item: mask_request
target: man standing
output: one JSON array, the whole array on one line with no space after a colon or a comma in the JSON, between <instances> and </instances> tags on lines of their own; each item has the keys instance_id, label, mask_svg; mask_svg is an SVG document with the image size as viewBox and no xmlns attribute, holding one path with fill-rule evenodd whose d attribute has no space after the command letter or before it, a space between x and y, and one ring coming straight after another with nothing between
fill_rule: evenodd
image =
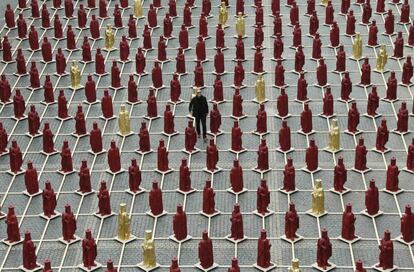
<instances>
[{"instance_id":1,"label":"man standing","mask_svg":"<svg viewBox=\"0 0 414 272\"><path fill-rule=\"evenodd\" d=\"M206 140L206 119L208 112L208 106L206 98L201 94L201 90L197 88L196 95L191 100L189 107L189 111L191 115L195 118L196 122L196 129L197 131L198 137L199 139L201 134L200 127L200 120L202 125L203 133L203 138L205 142Z\"/></svg>"}]
</instances>

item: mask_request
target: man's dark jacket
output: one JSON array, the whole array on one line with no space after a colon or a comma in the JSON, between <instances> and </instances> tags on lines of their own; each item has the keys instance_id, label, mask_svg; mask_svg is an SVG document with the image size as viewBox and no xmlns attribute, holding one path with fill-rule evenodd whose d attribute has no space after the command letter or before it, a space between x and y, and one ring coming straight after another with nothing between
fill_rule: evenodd
<instances>
[{"instance_id":1,"label":"man's dark jacket","mask_svg":"<svg viewBox=\"0 0 414 272\"><path fill-rule=\"evenodd\" d=\"M200 96L195 96L191 101L189 107L189 112L193 112L193 116L196 117L200 118L208 113L208 104L206 98L202 95Z\"/></svg>"}]
</instances>

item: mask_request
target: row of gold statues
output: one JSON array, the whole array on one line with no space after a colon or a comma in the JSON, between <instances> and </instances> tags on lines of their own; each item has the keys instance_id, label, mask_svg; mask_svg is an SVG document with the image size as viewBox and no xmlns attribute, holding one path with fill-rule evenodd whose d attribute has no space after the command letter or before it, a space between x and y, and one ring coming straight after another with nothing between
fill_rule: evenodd
<instances>
[{"instance_id":1,"label":"row of gold statues","mask_svg":"<svg viewBox=\"0 0 414 272\"><path fill-rule=\"evenodd\" d=\"M143 251L143 261L138 265L144 269L149 270L154 268L158 266L157 261L156 263L155 245L153 237L151 230L146 230L144 240L141 246ZM126 204L121 202L118 215L118 239L122 241L127 241L133 238L131 231L131 221L128 213L126 210Z\"/></svg>"},{"instance_id":2,"label":"row of gold statues","mask_svg":"<svg viewBox=\"0 0 414 272\"><path fill-rule=\"evenodd\" d=\"M388 60L388 55L385 44L382 44L376 60L376 68L375 70L379 72L384 72L386 64L387 64ZM362 54L363 49L361 36L360 33L356 33L352 49L353 49L353 58L356 60L360 60L363 56L363 52Z\"/></svg>"}]
</instances>

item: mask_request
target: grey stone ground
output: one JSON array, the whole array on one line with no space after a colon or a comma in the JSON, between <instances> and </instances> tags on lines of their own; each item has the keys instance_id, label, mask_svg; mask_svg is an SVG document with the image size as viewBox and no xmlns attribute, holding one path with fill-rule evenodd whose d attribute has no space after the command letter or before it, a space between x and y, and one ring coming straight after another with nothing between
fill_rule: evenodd
<instances>
[{"instance_id":1,"label":"grey stone ground","mask_svg":"<svg viewBox=\"0 0 414 272\"><path fill-rule=\"evenodd\" d=\"M142 260L140 244L146 229L155 230L158 263L162 265L161 271L167 271L172 256L178 256L183 271L197 271L193 266L197 261L197 244L204 229L208 229L213 240L215 261L221 266L216 271L226 271L233 256L237 255L243 271L255 271L252 267L256 257L257 238L261 228L267 229L272 245L272 260L277 266L276 271L286 271L293 256L299 258L304 271L310 271L316 257L316 240L322 227L328 228L333 246L333 257L329 260L337 265L337 271L352 271L354 260L360 257L368 268L378 261L378 243L385 229L390 229L393 239L399 235L399 218L406 204L414 204L414 176L405 172L400 173L400 185L405 191L396 197L380 192L381 209L386 214L373 220L359 214L364 208L364 191L370 179L375 178L379 189L384 188L386 166L394 155L401 169L405 164L406 150L413 136L414 123L411 116L409 123L410 133L403 137L391 133L388 145L393 151L384 155L368 152L368 166L375 170L363 175L349 171L347 186L353 191L341 197L328 191L332 187L333 169L338 156L344 156L347 168L352 166L357 138L341 133L343 151L335 156L321 150L319 154L320 166L324 169L313 176L300 170L304 165L304 150L307 146L308 138L297 133L302 105L294 102L297 76L286 71L291 118L287 120L292 130L292 144L297 150L290 154L296 166L296 183L300 191L288 197L277 190L282 186L283 175L282 171L286 157L276 152L280 120L275 118L275 100L280 92L273 88L275 63L271 61L273 47L272 30L272 18L266 15L270 13L270 1L265 1L265 46L266 94L270 101L266 103L270 134L266 136L270 152L270 165L274 169L264 175L272 191L270 208L277 213L263 220L252 214L256 204L255 191L262 177L250 169L256 166L259 138L250 132L255 129L255 117L258 106L253 102L255 75L249 73L253 66L253 35L254 9L247 0L245 5L247 38L245 42L247 60L244 64L248 88L242 90L244 112L249 116L240 123L244 132L243 145L249 150L239 156L244 172L245 185L250 191L237 197L225 191L229 186L229 170L236 156L230 152L231 109L234 47L235 1L231 1L229 26L226 30L226 68L229 73L222 77L225 87L225 98L231 101L218 106L223 116L222 129L227 133L216 138L220 153L219 166L225 170L213 176L202 172L205 162L205 143L196 143L203 152L190 156L180 151L184 144L183 132L187 122L186 115L193 82L194 49L186 53L188 75L181 78L183 103L174 107L175 125L180 134L171 138L161 135L164 120L158 119L149 124L152 148L156 148L158 140L163 138L168 145L170 165L177 171L164 176L155 173L156 154L141 156L133 152L137 148L138 138L136 134L127 138L117 137L117 120L105 121L99 119L100 105L81 104L87 117L87 129L91 128L92 122L97 121L104 132L104 146L108 147L111 139L115 139L122 150L122 164L126 168L131 158L138 158L143 176L143 188L150 189L151 180L155 178L162 184L164 205L168 215L155 220L144 213L148 210L148 193L133 197L124 191L128 186L126 173L114 177L106 172L106 153L95 157L86 152L89 145L88 137L78 139L70 135L74 128L74 120L62 122L56 119L57 105L45 106L39 103L43 98L43 91L30 92L27 88L29 77L14 77L15 64L0 64L2 73L6 74L14 90L21 89L27 104L35 104L43 122L49 122L55 135L55 146L60 150L63 140L68 140L73 153L74 165L78 168L82 159L87 159L92 170L93 188L98 189L100 180L106 180L111 191L111 205L115 212L120 203L126 203L132 215L132 231L140 239L124 246L113 239L116 235L116 217L101 220L91 214L97 210L97 195L82 197L74 193L78 185L78 176L74 174L64 177L54 171L59 168L60 155L46 156L39 154L42 144L41 138L32 139L24 135L27 129L27 120L17 121L10 118L13 114L13 105L1 105L0 118L7 129L11 139L17 139L24 154L24 161L32 160L38 170L41 187L49 179L58 195L58 211L62 211L67 202L77 214L78 226L77 235L83 237L85 228L91 228L98 243L98 262L105 263L108 258L112 258L121 271L137 271L135 265ZM81 243L65 246L57 241L61 234L60 219L46 221L37 215L42 212L41 196L30 198L21 193L24 189L23 175L14 177L4 172L8 169L8 157L3 155L0 159L0 203L5 212L8 205L13 204L20 221L21 232L30 230L38 248L38 260L51 259L55 271L75 271L82 260ZM321 149L327 144L328 121L317 116L322 106L322 90L309 86L310 106L314 113L313 124L317 133L313 136ZM294 201L300 216L300 228L298 232L306 238L293 246L280 239L284 228L284 214L290 201ZM187 212L189 234L195 238L179 246L167 238L172 232L172 218L177 203L183 203ZM351 246L336 239L340 234L342 212L346 203L352 203L357 218L356 231L362 239ZM244 216L245 233L250 239L236 246L222 238L230 232L230 213L235 202L239 202ZM326 192L326 207L329 214L318 220L305 214L310 207L310 193L315 178L321 178ZM210 220L198 214L201 207L203 182L209 178L213 180L217 208L222 214ZM387 119L389 130L396 128L396 113L402 100L406 100L411 110L414 88L399 87L398 94L401 100L392 105L381 101L379 111ZM179 165L182 157L187 157L190 163L193 186L199 191L186 197L176 192ZM14 271L21 263L21 245L12 247L0 244L0 271ZM74 114L84 98L83 90L74 92L69 89L70 77L52 78L56 91L63 88L70 103L70 113ZM286 26L289 20L289 9L281 0L281 11L284 20L285 68L289 72L294 66L294 51L288 48L292 41L291 28ZM330 71L335 67L335 51L329 48L329 28L323 25L325 8L317 6L321 25L319 29L324 46L322 51ZM405 271L414 271L413 248L395 242L395 264ZM367 148L375 145L375 132L379 122L361 116L361 127ZM54 73L54 64L45 65L39 62L41 54L24 50L26 62L36 61L44 83L45 74ZM147 107L144 103L127 108L131 111L132 130L137 133ZM353 86L352 97L357 100L361 114L365 112L368 89ZM211 99L214 65L211 61L204 64L204 79L208 87L203 92ZM346 128L348 105L335 101L335 111L342 131ZM28 49L28 41L19 42L15 38L18 31L1 28L1 36L8 35L12 44L15 56L17 47ZM328 78L335 99L340 95L340 76L329 72ZM157 93L158 109L161 115L170 96L167 87ZM139 81L139 97L145 100L152 81L149 75ZM354 84L358 83L360 75L358 63L347 59L347 66ZM384 97L386 76L373 73L372 80L377 85L380 97ZM168 85L175 68L175 61L163 65L164 84ZM305 67L309 84L314 83L316 63L307 59ZM113 94L115 113L128 96L124 89ZM214 18L209 19L209 33L214 36L218 10L218 1L212 1ZM303 16L307 5L299 0L303 34L308 32L308 17ZM122 83L126 85L129 73L134 72L134 63L129 63L122 67ZM388 68L395 70L400 80L403 61L388 60ZM98 98L110 84L110 77L103 77L98 83ZM335 18L345 33L345 18L338 15L340 1L335 1ZM175 58L178 38L168 42L168 57ZM364 47L364 55L369 57L371 65L375 67L376 50ZM392 54L393 39L379 35L379 42L387 45L388 54ZM341 39L349 57L352 51L352 39L342 35ZM210 61L214 56L215 37L206 41ZM107 54L106 70L110 71L111 59L118 59L118 51ZM198 25L201 2L195 1L199 7L193 10L193 24ZM312 40L304 36L305 54L310 57ZM88 73L93 71L94 63L81 67L84 82ZM147 70L152 69L155 50L147 53ZM80 59L81 52L65 53L68 62ZM367 42L367 28L357 24L357 31L361 32L363 41ZM140 39L131 43L131 58L142 43ZM190 44L195 45L198 29L190 29ZM163 31L160 27L153 32L154 47ZM40 37L53 37L53 30L44 31L38 28ZM65 27L69 24L77 25L76 20L66 21L60 9L59 14ZM383 17L375 14L380 34L383 30ZM177 37L182 17L174 20L174 33ZM56 42L51 40L55 50L66 47L65 41ZM17 0L1 0L0 7L4 9L6 2L17 7ZM358 21L362 18L360 6L352 5ZM79 47L87 31L76 31ZM403 31L406 41L408 28L396 24L396 30ZM177 11L181 16L184 0L178 0ZM5 234L4 218L0 224L1 239ZM400 7L389 6L399 19ZM112 14L116 1L110 1L108 14ZM142 33L144 19L138 22L138 33ZM161 9L158 18L160 25L166 9ZM93 44L93 50L104 45L102 40ZM121 36L127 29L117 31L117 45ZM132 10L124 11L124 25ZM405 48L405 54L414 55L413 49ZM36 19L32 24L39 28L42 21ZM145 15L150 2L144 1ZM28 17L31 10L26 10L23 14ZM78 6L85 1L73 1ZM103 25L113 21L109 18Z\"/></svg>"}]
</instances>

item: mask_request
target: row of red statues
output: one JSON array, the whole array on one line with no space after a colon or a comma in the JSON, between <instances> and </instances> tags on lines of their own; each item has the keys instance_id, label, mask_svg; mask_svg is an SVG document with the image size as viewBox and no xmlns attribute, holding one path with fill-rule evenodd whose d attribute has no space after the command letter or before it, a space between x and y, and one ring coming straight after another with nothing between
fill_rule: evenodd
<instances>
[{"instance_id":1,"label":"row of red statues","mask_svg":"<svg viewBox=\"0 0 414 272\"><path fill-rule=\"evenodd\" d=\"M325 269L333 264L328 261L332 254L332 245L329 240L327 229L321 229L321 236L317 244L317 266ZM83 254L83 266L89 269L96 265L95 261L97 254L97 246L90 229L86 229L85 238L82 242ZM385 231L384 237L380 244L379 267L386 269L394 268L393 251L393 247L389 231ZM342 230L341 235L342 239L349 241L354 241L357 237L355 233L355 224L356 218L352 211L352 205L348 203L342 217ZM206 269L213 266L214 262L212 242L205 230L199 245L199 252L200 266ZM298 238L297 231L299 228L299 217L295 208L295 204L290 203L289 209L285 215L285 235L286 239L293 241ZM182 205L178 205L176 213L173 218L173 226L174 238L180 242L188 238L186 213L183 209ZM267 268L271 266L270 250L271 246L270 242L266 237L266 231L262 229L258 243L257 265L263 268ZM62 232L64 241L69 242L75 239L76 223L76 218L71 210L70 206L66 204L65 211L62 216ZM31 240L30 232L26 232L23 242L23 266L27 269L33 269L37 267L36 256L36 247ZM236 241L245 239L243 229L243 216L240 210L240 205L235 203L231 218L230 238ZM406 205L405 212L401 218L401 239L408 243L414 241L414 233L413 224L414 216L409 205ZM14 211L14 207L10 205L6 220L7 226L7 237L6 241L10 243L16 243L21 241L18 221ZM367 195L371 193L368 189Z\"/></svg>"}]
</instances>

